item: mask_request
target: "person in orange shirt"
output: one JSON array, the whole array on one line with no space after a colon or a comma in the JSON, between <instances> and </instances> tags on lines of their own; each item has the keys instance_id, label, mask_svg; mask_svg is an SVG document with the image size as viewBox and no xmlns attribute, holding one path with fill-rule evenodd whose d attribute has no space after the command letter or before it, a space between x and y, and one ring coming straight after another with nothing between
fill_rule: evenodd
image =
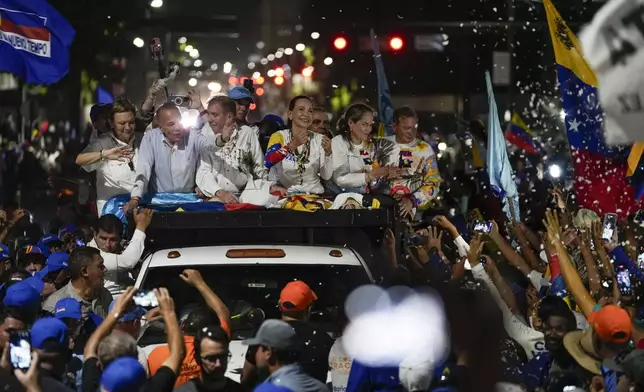
<instances>
[{"instance_id":1,"label":"person in orange shirt","mask_svg":"<svg viewBox=\"0 0 644 392\"><path fill-rule=\"evenodd\" d=\"M199 330L209 325L217 324L221 326L227 334L229 339L231 337L230 322L230 313L227 307L208 285L207 285L198 271L190 269L185 269L180 276L182 280L191 286L197 289L205 301L208 308L200 308L193 310L181 324L185 342L186 354L180 368L175 385L175 388L192 379L200 377L201 373L200 367L194 357L194 340ZM148 365L151 376L155 374L169 355L169 349L167 345L162 345L152 350L148 357Z\"/></svg>"}]
</instances>

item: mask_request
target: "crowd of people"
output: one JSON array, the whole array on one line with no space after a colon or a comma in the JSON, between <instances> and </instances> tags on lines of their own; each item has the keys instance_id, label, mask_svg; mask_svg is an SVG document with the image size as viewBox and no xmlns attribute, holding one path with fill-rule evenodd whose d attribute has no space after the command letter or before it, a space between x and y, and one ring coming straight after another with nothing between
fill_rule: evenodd
<instances>
[{"instance_id":1,"label":"crowd of people","mask_svg":"<svg viewBox=\"0 0 644 392\"><path fill-rule=\"evenodd\" d=\"M96 133L75 160L85 171L96 172L96 209L90 218L67 195L59 195L58 215L45 231L31 222L29 214L13 206L0 213L1 268L0 379L6 390L151 391L409 391L540 390L643 391L644 387L644 308L642 301L641 231L634 216L624 217L607 237L601 218L592 211L577 208L565 190L550 187L523 167L525 163L518 155L514 162L521 194L520 209L507 216L501 208L505 202L492 192L484 167L460 175L461 187L439 167L433 147L418 135L418 119L413 108L401 107L394 111L391 137L374 139L374 109L363 103L352 104L332 128L328 115L305 95L291 99L286 120L270 115L257 125L246 121L253 96L249 90L237 86L227 95L213 96L204 107L197 92L190 93L190 109L200 110L200 123L190 129L183 129L181 109L168 102L154 110L154 98L161 89L154 85L144 107L138 109L124 98L92 109L92 120ZM277 304L282 318L264 320L244 343L248 346L239 381L226 377L236 316L196 269L185 268L179 278L200 293L202 305L181 316L169 291L160 286L153 291L159 306L144 308L136 304L134 282L146 244L146 232L155 216L153 198L160 194L194 194L200 200L229 204L248 203L270 208L269 195L282 200L301 193L331 199L340 194L363 195L392 200L404 233L387 230L381 249L388 268L380 283L387 286L430 287L443 298L450 339L446 357L428 366L407 365L383 366L352 358L343 344L342 327L350 322L339 304L336 333L328 334L314 319L317 294L305 281L295 280L283 286ZM167 342L147 352L139 346L148 326L161 323ZM131 214L132 236L125 240L125 221L108 208L116 198L124 214ZM471 201L463 206L465 193Z\"/></svg>"}]
</instances>

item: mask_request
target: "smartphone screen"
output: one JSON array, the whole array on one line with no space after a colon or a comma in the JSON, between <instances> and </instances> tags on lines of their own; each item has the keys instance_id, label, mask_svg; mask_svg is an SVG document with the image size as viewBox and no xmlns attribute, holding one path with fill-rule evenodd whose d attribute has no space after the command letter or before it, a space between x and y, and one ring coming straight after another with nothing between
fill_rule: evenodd
<instances>
[{"instance_id":1,"label":"smartphone screen","mask_svg":"<svg viewBox=\"0 0 644 392\"><path fill-rule=\"evenodd\" d=\"M30 336L28 331L17 331L10 334L10 357L12 365L14 369L20 369L25 371L30 368L31 360L31 353Z\"/></svg>"},{"instance_id":2,"label":"smartphone screen","mask_svg":"<svg viewBox=\"0 0 644 392\"><path fill-rule=\"evenodd\" d=\"M486 234L491 232L492 227L492 223L490 222L482 221L478 221L478 220L474 222L473 229L474 232L484 233Z\"/></svg>"},{"instance_id":3,"label":"smartphone screen","mask_svg":"<svg viewBox=\"0 0 644 392\"><path fill-rule=\"evenodd\" d=\"M642 271L644 271L644 253L642 253L638 255L637 260L638 264L638 268Z\"/></svg>"},{"instance_id":4,"label":"smartphone screen","mask_svg":"<svg viewBox=\"0 0 644 392\"><path fill-rule=\"evenodd\" d=\"M636 224L640 226L643 226L644 224L644 210L638 210L635 215L633 221Z\"/></svg>"},{"instance_id":5,"label":"smartphone screen","mask_svg":"<svg viewBox=\"0 0 644 392\"><path fill-rule=\"evenodd\" d=\"M617 215L610 213L605 216L603 225L602 234L602 239L609 241L613 239L615 233L617 221Z\"/></svg>"},{"instance_id":6,"label":"smartphone screen","mask_svg":"<svg viewBox=\"0 0 644 392\"><path fill-rule=\"evenodd\" d=\"M626 295L631 295L632 291L629 271L625 269L620 269L617 273L617 281L619 290L621 294Z\"/></svg>"},{"instance_id":7,"label":"smartphone screen","mask_svg":"<svg viewBox=\"0 0 644 392\"><path fill-rule=\"evenodd\" d=\"M153 291L149 291L147 292L140 292L136 294L133 299L134 303L139 306L146 308L153 308L158 306L158 301Z\"/></svg>"}]
</instances>

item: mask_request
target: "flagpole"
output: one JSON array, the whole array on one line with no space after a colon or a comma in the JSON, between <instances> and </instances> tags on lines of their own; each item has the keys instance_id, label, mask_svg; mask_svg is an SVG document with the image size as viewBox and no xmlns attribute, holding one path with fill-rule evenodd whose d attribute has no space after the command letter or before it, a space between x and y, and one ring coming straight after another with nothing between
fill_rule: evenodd
<instances>
[{"instance_id":1,"label":"flagpole","mask_svg":"<svg viewBox=\"0 0 644 392\"><path fill-rule=\"evenodd\" d=\"M514 106L513 101L513 66L512 68L514 49L514 23L515 15L514 4L514 0L507 0L508 10L508 30L507 39L508 45L509 63L509 67L508 71L509 75L509 81L507 93L507 99L506 106L511 114Z\"/></svg>"}]
</instances>

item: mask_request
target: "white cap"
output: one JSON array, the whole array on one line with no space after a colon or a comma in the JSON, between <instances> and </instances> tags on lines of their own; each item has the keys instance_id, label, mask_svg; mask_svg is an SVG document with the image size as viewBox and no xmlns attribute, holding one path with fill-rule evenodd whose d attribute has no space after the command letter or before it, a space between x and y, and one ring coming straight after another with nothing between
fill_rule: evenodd
<instances>
[{"instance_id":1,"label":"white cap","mask_svg":"<svg viewBox=\"0 0 644 392\"><path fill-rule=\"evenodd\" d=\"M599 10L593 19L592 23L583 30L580 36L585 58L596 74L599 86L599 98L605 114L605 139L608 144L626 144L637 141L644 141L644 85L644 32L638 30L636 23L623 24L629 18L641 22L640 8L643 4L643 0L611 0ZM623 50L630 47L634 50Z\"/></svg>"}]
</instances>

